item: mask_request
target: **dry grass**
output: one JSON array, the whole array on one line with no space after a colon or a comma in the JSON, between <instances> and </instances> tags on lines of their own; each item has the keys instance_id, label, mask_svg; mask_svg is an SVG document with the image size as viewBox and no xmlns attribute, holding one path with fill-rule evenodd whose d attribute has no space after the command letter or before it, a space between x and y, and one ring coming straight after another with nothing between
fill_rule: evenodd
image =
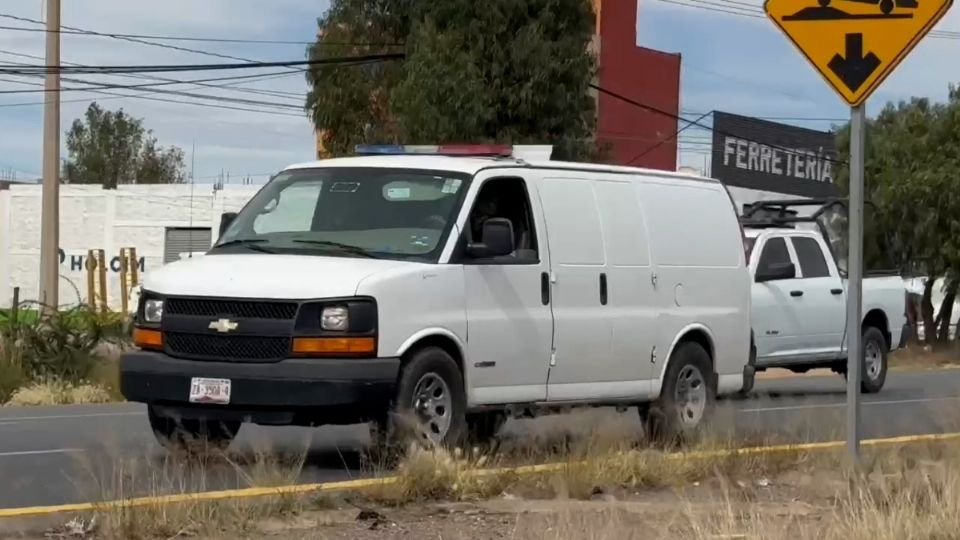
<instances>
[{"instance_id":1,"label":"dry grass","mask_svg":"<svg viewBox=\"0 0 960 540\"><path fill-rule=\"evenodd\" d=\"M113 460L111 470L101 471L89 461L86 465L95 487L91 499L104 502L91 519L96 525L96 537L107 540L148 539L190 537L233 537L256 530L265 520L295 516L309 505L303 497L280 493L266 497L213 500L196 499L166 504L159 501L144 502L145 498L187 494L222 488L231 481L235 487L270 487L295 483L304 463L306 452L280 455L256 449L248 454L231 455L215 450L189 455L166 454L161 457Z\"/></svg>"},{"instance_id":2,"label":"dry grass","mask_svg":"<svg viewBox=\"0 0 960 540\"><path fill-rule=\"evenodd\" d=\"M476 500L507 494L539 498L588 499L599 494L628 490L640 490L684 485L718 475L771 475L790 468L795 468L812 460L808 452L753 453L741 456L733 455L731 451L760 441L734 441L719 435L707 435L688 446L663 450L650 448L620 416L605 423L593 424L584 432L582 423L569 429L509 442L494 449L477 448L448 450L411 445L395 471L375 471L377 476L390 475L397 478L364 492L371 500L392 506L427 500Z\"/></svg>"},{"instance_id":3,"label":"dry grass","mask_svg":"<svg viewBox=\"0 0 960 540\"><path fill-rule=\"evenodd\" d=\"M110 392L103 387L96 385L83 383L75 385L59 381L47 381L43 382L35 382L27 386L20 387L13 392L5 405L10 406L32 406L55 405L91 404L107 403L115 400Z\"/></svg>"},{"instance_id":4,"label":"dry grass","mask_svg":"<svg viewBox=\"0 0 960 540\"><path fill-rule=\"evenodd\" d=\"M890 368L915 369L938 369L948 367L955 367L960 365L960 349L954 343L944 347L935 349L924 345L914 344L907 348L897 350L890 354L889 363Z\"/></svg>"}]
</instances>

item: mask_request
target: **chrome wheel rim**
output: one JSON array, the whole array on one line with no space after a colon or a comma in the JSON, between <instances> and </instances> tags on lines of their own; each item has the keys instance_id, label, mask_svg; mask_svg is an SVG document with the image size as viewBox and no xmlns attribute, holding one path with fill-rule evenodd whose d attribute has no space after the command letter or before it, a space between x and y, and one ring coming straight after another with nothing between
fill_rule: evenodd
<instances>
[{"instance_id":1,"label":"chrome wheel rim","mask_svg":"<svg viewBox=\"0 0 960 540\"><path fill-rule=\"evenodd\" d=\"M681 424L685 427L690 428L698 426L703 417L706 408L707 396L706 382L701 372L696 366L686 365L680 371L675 389L675 401Z\"/></svg>"},{"instance_id":2,"label":"chrome wheel rim","mask_svg":"<svg viewBox=\"0 0 960 540\"><path fill-rule=\"evenodd\" d=\"M878 344L874 341L870 341L865 344L864 351L864 360L866 375L871 380L876 380L880 374L882 366L882 353Z\"/></svg>"},{"instance_id":3,"label":"chrome wheel rim","mask_svg":"<svg viewBox=\"0 0 960 540\"><path fill-rule=\"evenodd\" d=\"M420 378L415 387L411 407L420 424L423 436L437 443L443 440L450 428L452 416L452 397L447 383L438 375L434 373L427 373Z\"/></svg>"}]
</instances>

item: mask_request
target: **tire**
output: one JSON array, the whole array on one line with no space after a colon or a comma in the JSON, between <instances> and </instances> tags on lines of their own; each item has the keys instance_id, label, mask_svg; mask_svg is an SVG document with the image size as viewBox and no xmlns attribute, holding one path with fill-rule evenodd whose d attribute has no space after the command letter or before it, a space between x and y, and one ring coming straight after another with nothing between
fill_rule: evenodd
<instances>
[{"instance_id":1,"label":"tire","mask_svg":"<svg viewBox=\"0 0 960 540\"><path fill-rule=\"evenodd\" d=\"M861 374L861 392L867 394L878 393L884 385L887 372L887 342L882 331L874 327L868 327L863 330L861 345L861 364L860 368ZM839 369L846 381L848 377L845 361ZM868 362L868 354L873 357L874 362ZM870 372L871 366L873 373L872 377Z\"/></svg>"},{"instance_id":2,"label":"tire","mask_svg":"<svg viewBox=\"0 0 960 540\"><path fill-rule=\"evenodd\" d=\"M389 423L393 424L391 438L409 436L429 447L450 447L461 443L467 431L466 412L466 398L461 371L448 353L440 348L428 347L414 353L401 369L394 410Z\"/></svg>"},{"instance_id":3,"label":"tire","mask_svg":"<svg viewBox=\"0 0 960 540\"><path fill-rule=\"evenodd\" d=\"M700 344L688 342L680 345L673 354L666 372L660 397L648 407L640 407L641 415L648 438L656 444L670 445L689 440L695 437L713 411L716 389L712 383L713 373L710 356ZM701 406L691 403L692 407L688 407L679 400L678 389L682 388L681 381L694 384L694 392L699 394L697 401ZM698 408L700 414L694 414Z\"/></svg>"},{"instance_id":4,"label":"tire","mask_svg":"<svg viewBox=\"0 0 960 540\"><path fill-rule=\"evenodd\" d=\"M886 339L882 331L874 327L868 327L864 329L862 338L861 367L861 389L863 393L877 393L884 387L887 371L887 355L888 351Z\"/></svg>"},{"instance_id":5,"label":"tire","mask_svg":"<svg viewBox=\"0 0 960 540\"><path fill-rule=\"evenodd\" d=\"M197 419L178 419L164 416L156 412L151 405L148 409L148 416L151 428L158 443L170 452L200 452L210 450L225 450L236 436L242 423L234 421L221 421Z\"/></svg>"},{"instance_id":6,"label":"tire","mask_svg":"<svg viewBox=\"0 0 960 540\"><path fill-rule=\"evenodd\" d=\"M748 375L745 371L743 388L737 393L741 397L747 397L753 389L755 385L756 369L755 371L757 349L753 337L753 333L751 332L750 352L749 365L754 367L754 370L750 370Z\"/></svg>"}]
</instances>

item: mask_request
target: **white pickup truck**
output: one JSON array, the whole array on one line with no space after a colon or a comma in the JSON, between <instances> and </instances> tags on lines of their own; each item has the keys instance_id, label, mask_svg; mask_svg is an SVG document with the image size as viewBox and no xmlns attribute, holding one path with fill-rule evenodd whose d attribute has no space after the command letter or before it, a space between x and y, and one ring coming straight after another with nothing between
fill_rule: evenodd
<instances>
[{"instance_id":1,"label":"white pickup truck","mask_svg":"<svg viewBox=\"0 0 960 540\"><path fill-rule=\"evenodd\" d=\"M742 220L750 272L753 278L752 293L752 332L751 363L757 372L770 368L784 368L799 373L818 368L831 368L835 373L846 375L846 279L845 264L838 265L832 251L846 251L841 233L826 223L827 210L846 209L842 204L834 201L824 205L810 217L797 217L796 211L777 217L756 217L753 211L747 209ZM861 386L863 393L877 393L883 387L886 377L888 352L901 346L904 334L906 291L903 280L896 274L876 275L867 272L863 281L863 321L861 325L863 356ZM752 376L745 376L743 392L748 392L753 386ZM784 209L799 201L782 201L779 208ZM758 206L777 206L777 203L766 203Z\"/></svg>"}]
</instances>

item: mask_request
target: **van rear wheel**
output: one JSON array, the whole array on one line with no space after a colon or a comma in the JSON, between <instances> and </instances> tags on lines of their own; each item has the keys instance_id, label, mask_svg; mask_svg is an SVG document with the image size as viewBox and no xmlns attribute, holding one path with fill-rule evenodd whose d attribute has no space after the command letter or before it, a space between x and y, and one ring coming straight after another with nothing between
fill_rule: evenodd
<instances>
[{"instance_id":1,"label":"van rear wheel","mask_svg":"<svg viewBox=\"0 0 960 540\"><path fill-rule=\"evenodd\" d=\"M680 345L671 358L659 398L647 407L641 409L641 415L648 438L654 443L671 445L694 437L712 412L715 400L715 389L711 383L712 368L709 355L700 344L688 342Z\"/></svg>"}]
</instances>

